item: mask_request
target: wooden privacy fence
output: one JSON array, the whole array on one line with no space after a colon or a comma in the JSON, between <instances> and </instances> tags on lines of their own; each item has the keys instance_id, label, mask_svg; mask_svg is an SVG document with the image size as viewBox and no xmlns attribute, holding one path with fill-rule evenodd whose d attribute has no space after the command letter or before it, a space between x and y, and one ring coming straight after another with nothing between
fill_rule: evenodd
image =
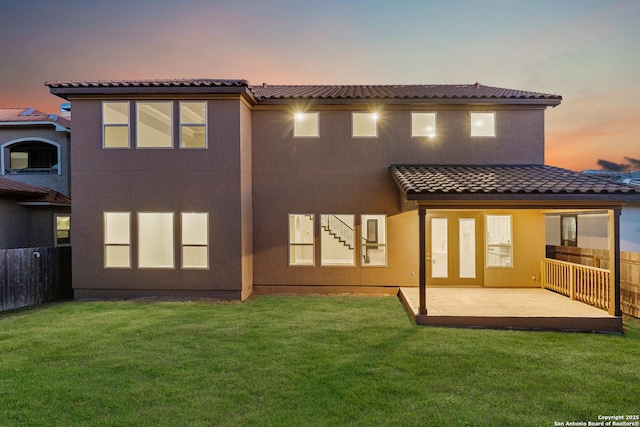
<instances>
[{"instance_id":1,"label":"wooden privacy fence","mask_svg":"<svg viewBox=\"0 0 640 427\"><path fill-rule=\"evenodd\" d=\"M71 282L71 247L66 247L30 248L0 250L0 311L15 309L60 299L71 298L73 294Z\"/></svg>"},{"instance_id":2,"label":"wooden privacy fence","mask_svg":"<svg viewBox=\"0 0 640 427\"><path fill-rule=\"evenodd\" d=\"M610 274L609 270L546 258L542 260L542 265L541 269L542 273L541 281L544 288L549 289L569 297L573 300L577 300L605 310L609 308Z\"/></svg>"}]
</instances>

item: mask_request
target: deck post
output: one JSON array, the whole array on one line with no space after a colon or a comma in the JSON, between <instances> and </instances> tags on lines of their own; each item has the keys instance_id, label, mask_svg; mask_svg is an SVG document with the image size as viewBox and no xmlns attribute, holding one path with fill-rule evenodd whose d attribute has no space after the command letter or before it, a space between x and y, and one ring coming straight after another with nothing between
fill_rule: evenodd
<instances>
[{"instance_id":1,"label":"deck post","mask_svg":"<svg viewBox=\"0 0 640 427\"><path fill-rule=\"evenodd\" d=\"M418 214L419 212L419 258L420 256L419 265L419 315L427 315L426 302L426 209L423 207L419 207Z\"/></svg>"},{"instance_id":2,"label":"deck post","mask_svg":"<svg viewBox=\"0 0 640 427\"><path fill-rule=\"evenodd\" d=\"M610 315L617 316L622 316L620 297L620 220L621 208L609 209L609 241L610 263L609 267L610 273L609 306L608 311Z\"/></svg>"}]
</instances>

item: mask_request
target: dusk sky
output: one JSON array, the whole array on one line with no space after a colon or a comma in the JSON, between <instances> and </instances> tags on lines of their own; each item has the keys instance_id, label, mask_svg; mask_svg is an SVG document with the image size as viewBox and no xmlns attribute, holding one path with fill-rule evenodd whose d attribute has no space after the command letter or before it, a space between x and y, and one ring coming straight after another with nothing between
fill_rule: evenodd
<instances>
[{"instance_id":1,"label":"dusk sky","mask_svg":"<svg viewBox=\"0 0 640 427\"><path fill-rule=\"evenodd\" d=\"M546 111L546 164L575 169L601 168L598 159L640 170L640 0L605 1L579 0L431 0L413 1L295 0L265 1L145 0L111 1L65 0L4 1L0 9L0 107L35 107L48 113L57 113L62 100L50 94L43 83L48 80L105 80L175 78L213 78L246 79L252 84L435 84L473 83L563 95L562 105Z\"/></svg>"}]
</instances>

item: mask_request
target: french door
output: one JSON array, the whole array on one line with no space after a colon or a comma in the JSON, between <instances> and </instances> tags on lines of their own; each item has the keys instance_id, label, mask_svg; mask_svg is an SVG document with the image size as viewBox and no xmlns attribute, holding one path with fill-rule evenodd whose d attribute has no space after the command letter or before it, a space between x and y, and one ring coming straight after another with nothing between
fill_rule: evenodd
<instances>
[{"instance_id":1,"label":"french door","mask_svg":"<svg viewBox=\"0 0 640 427\"><path fill-rule=\"evenodd\" d=\"M460 212L433 213L428 215L427 242L427 257L426 261L428 285L448 285L481 286L483 282L484 261L483 252L484 241L483 236L482 216L480 212Z\"/></svg>"}]
</instances>

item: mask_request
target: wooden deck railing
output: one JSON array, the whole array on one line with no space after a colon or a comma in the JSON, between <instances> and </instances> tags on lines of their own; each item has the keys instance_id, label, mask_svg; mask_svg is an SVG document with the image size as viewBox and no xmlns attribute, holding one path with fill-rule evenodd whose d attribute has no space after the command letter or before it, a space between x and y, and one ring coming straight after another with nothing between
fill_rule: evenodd
<instances>
[{"instance_id":1,"label":"wooden deck railing","mask_svg":"<svg viewBox=\"0 0 640 427\"><path fill-rule=\"evenodd\" d=\"M559 293L568 296L573 300L577 300L605 310L609 308L610 276L609 270L576 264L568 262L545 258L542 262L541 270L542 274L541 279L542 287Z\"/></svg>"}]
</instances>

